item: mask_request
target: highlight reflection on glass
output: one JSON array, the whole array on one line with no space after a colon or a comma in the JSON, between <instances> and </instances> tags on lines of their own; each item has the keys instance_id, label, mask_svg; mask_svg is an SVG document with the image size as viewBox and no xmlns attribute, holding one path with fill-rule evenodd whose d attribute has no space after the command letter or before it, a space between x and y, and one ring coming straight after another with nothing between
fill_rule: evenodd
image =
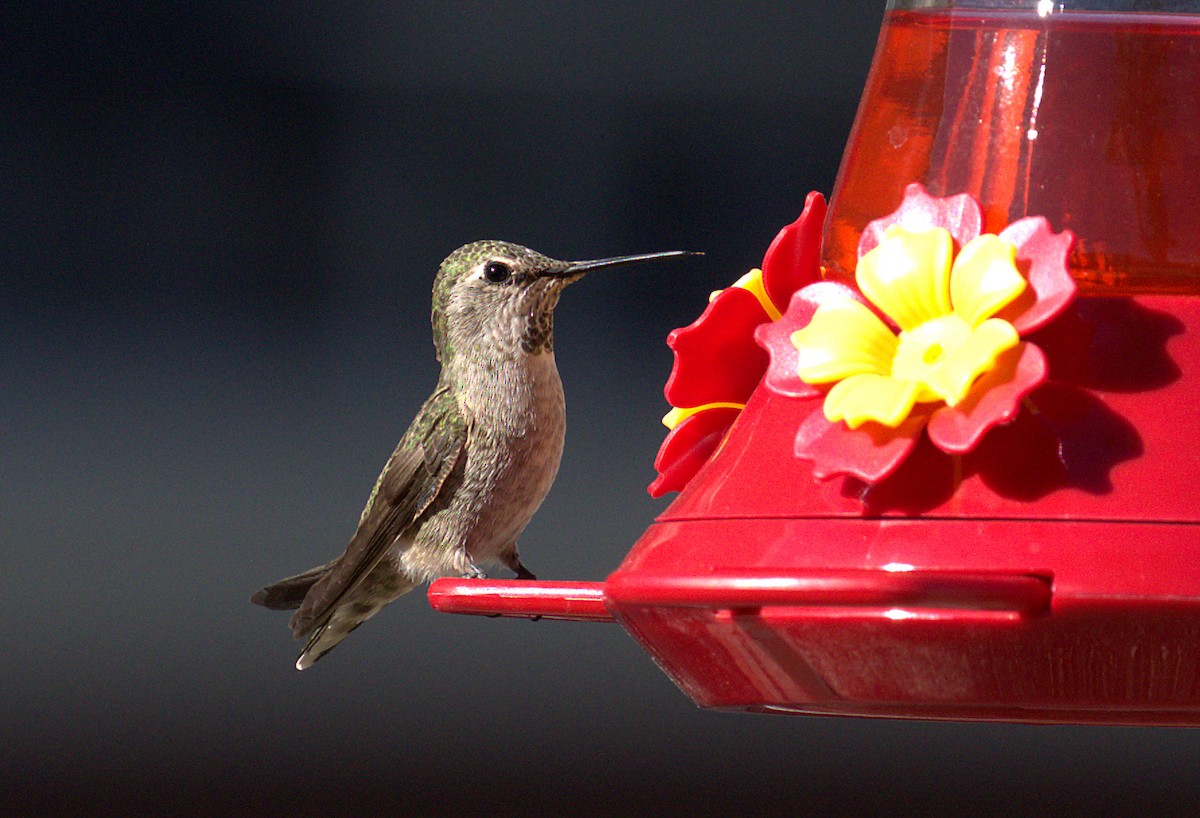
<instances>
[{"instance_id":1,"label":"highlight reflection on glass","mask_svg":"<svg viewBox=\"0 0 1200 818\"><path fill-rule=\"evenodd\" d=\"M835 277L853 270L858 236L867 222L896 208L906 184L919 180L937 197L968 191L982 201L987 230L1030 214L1046 215L1056 230L1071 229L1080 238L1071 258L1073 273L1086 290L1200 292L1200 26L1200 2L1048 2L1044 0L891 0L887 7L875 58L832 198L823 263Z\"/></svg>"}]
</instances>

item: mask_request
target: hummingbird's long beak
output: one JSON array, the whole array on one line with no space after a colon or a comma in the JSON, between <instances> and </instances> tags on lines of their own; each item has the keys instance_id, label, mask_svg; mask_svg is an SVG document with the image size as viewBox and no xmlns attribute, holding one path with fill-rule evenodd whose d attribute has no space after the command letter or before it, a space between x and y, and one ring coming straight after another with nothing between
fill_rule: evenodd
<instances>
[{"instance_id":1,"label":"hummingbird's long beak","mask_svg":"<svg viewBox=\"0 0 1200 818\"><path fill-rule=\"evenodd\" d=\"M593 270L641 262L680 257L703 255L703 252L683 251L666 251L654 253L622 256L602 259L574 262L570 262L558 275L565 278L578 276Z\"/></svg>"}]
</instances>

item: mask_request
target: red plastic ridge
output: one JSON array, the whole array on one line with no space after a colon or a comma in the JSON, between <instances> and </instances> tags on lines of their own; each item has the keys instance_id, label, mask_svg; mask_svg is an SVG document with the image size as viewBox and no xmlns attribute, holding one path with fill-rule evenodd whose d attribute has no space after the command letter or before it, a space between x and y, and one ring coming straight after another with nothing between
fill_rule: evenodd
<instances>
[{"instance_id":1,"label":"red plastic ridge","mask_svg":"<svg viewBox=\"0 0 1200 818\"><path fill-rule=\"evenodd\" d=\"M900 570L861 569L826 569L734 571L728 570L702 575L663 575L620 573L611 576L604 591L613 604L624 606L726 608L750 608L778 606L890 607L993 611L1002 611L1026 616L1050 612L1051 584L1049 577L1027 574L930 570Z\"/></svg>"}]
</instances>

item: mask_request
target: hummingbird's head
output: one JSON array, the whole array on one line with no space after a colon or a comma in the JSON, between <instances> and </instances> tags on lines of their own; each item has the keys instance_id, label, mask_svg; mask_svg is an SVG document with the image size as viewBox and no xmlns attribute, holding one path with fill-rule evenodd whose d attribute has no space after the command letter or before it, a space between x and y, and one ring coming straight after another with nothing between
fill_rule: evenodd
<instances>
[{"instance_id":1,"label":"hummingbird's head","mask_svg":"<svg viewBox=\"0 0 1200 818\"><path fill-rule=\"evenodd\" d=\"M501 241L479 241L458 248L442 262L434 283L432 318L438 359L444 364L458 352L469 346L486 353L515 356L522 353L534 355L551 351L553 342L553 312L563 288L593 269L687 254L674 252L627 256L579 262L555 260L523 246Z\"/></svg>"}]
</instances>

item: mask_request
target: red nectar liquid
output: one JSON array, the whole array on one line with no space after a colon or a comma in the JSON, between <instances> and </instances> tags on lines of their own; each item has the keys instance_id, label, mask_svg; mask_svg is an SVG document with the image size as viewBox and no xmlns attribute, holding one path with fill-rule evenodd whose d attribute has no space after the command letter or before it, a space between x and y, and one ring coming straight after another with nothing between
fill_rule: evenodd
<instances>
[{"instance_id":1,"label":"red nectar liquid","mask_svg":"<svg viewBox=\"0 0 1200 818\"><path fill-rule=\"evenodd\" d=\"M971 192L984 206L986 231L994 232L1023 215L1045 215L1056 230L1070 229L1079 237L1070 263L1084 291L1200 293L1200 16L1138 13L1059 12L1041 16L1031 12L891 11L885 17L876 54L832 197L824 262L831 276L844 276L854 269L858 237L866 223L895 209L908 182L921 181L936 197Z\"/></svg>"}]
</instances>

